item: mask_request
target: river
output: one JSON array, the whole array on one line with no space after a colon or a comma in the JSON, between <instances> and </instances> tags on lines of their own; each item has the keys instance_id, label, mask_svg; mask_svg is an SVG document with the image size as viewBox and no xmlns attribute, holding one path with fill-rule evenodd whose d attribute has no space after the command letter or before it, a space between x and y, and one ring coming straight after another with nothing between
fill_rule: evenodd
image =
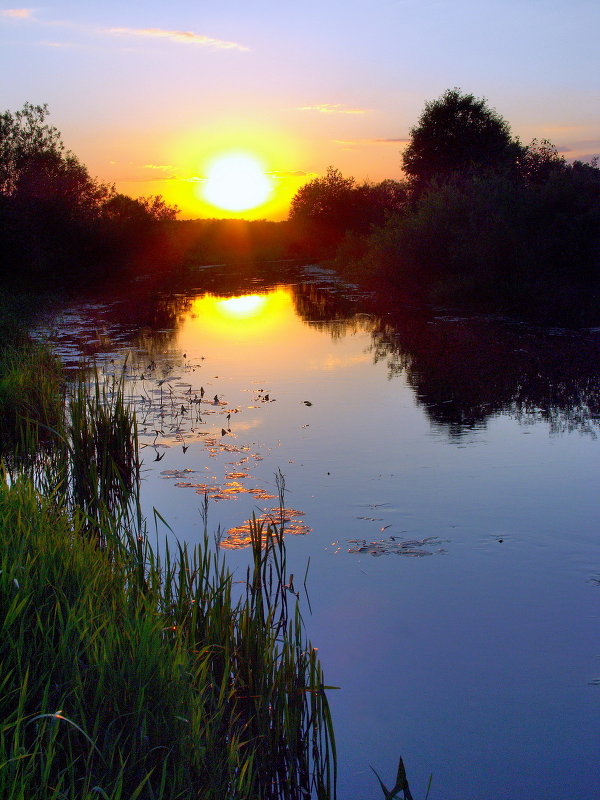
<instances>
[{"instance_id":1,"label":"river","mask_svg":"<svg viewBox=\"0 0 600 800\"><path fill-rule=\"evenodd\" d=\"M247 559L245 522L251 514L275 514L278 472L284 475L288 558L298 586L306 580L310 603L302 598L307 633L319 650L327 681L341 689L329 691L338 745L340 800L365 800L382 796L371 765L391 787L402 754L414 798L424 798L431 773L430 800L589 800L600 797L600 492L600 331L543 330L504 320L415 307L350 287L322 268L271 264L260 269L200 268L167 289L148 279L49 311L39 325L68 365L92 353L107 370L118 371L125 357L129 393L136 403L143 457L143 503L153 531L155 507L169 524L158 535L199 542L203 528L200 510L205 492L209 498L209 530L218 530L231 567L242 575Z\"/></svg>"}]
</instances>

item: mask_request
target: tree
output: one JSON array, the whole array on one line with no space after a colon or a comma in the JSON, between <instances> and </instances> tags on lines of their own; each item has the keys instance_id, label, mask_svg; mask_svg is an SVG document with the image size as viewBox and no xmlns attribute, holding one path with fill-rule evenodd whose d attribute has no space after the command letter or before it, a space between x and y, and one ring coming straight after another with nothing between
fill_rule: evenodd
<instances>
[{"instance_id":1,"label":"tree","mask_svg":"<svg viewBox=\"0 0 600 800\"><path fill-rule=\"evenodd\" d=\"M353 177L344 178L339 170L330 166L324 177L316 178L301 187L292 200L289 219L305 240L310 240L317 244L320 252L327 252L336 246L347 233L359 235L367 234L373 225L382 225L389 213L397 213L405 206L407 194L405 184L389 179L376 184L367 183L357 184Z\"/></svg>"},{"instance_id":2,"label":"tree","mask_svg":"<svg viewBox=\"0 0 600 800\"><path fill-rule=\"evenodd\" d=\"M0 114L0 194L4 196L13 196L17 191L21 173L31 159L43 154L60 158L64 149L57 129L45 124L44 120L48 113L47 105L35 106L26 102L22 109L14 113L7 111Z\"/></svg>"},{"instance_id":3,"label":"tree","mask_svg":"<svg viewBox=\"0 0 600 800\"><path fill-rule=\"evenodd\" d=\"M533 184L542 184L547 182L554 174L565 171L567 167L565 158L559 154L558 150L550 141L545 139L540 141L533 139L529 145L523 147L517 162L519 175L527 182Z\"/></svg>"},{"instance_id":4,"label":"tree","mask_svg":"<svg viewBox=\"0 0 600 800\"><path fill-rule=\"evenodd\" d=\"M419 194L432 179L443 180L456 173L471 172L475 169L497 170L514 164L522 150L518 140L513 139L508 123L494 110L488 107L486 99L477 99L471 94L462 94L458 88L446 90L439 99L428 102L417 124L410 132L410 141L403 154L402 162L404 171L410 181L414 193Z\"/></svg>"},{"instance_id":5,"label":"tree","mask_svg":"<svg viewBox=\"0 0 600 800\"><path fill-rule=\"evenodd\" d=\"M142 226L157 222L170 221L175 219L178 212L177 206L169 206L160 195L148 197L133 198L121 193L113 193L109 199L102 206L102 217L119 226Z\"/></svg>"},{"instance_id":6,"label":"tree","mask_svg":"<svg viewBox=\"0 0 600 800\"><path fill-rule=\"evenodd\" d=\"M111 189L91 178L86 168L71 151L66 150L59 131L45 122L48 112L48 106L25 103L22 109L13 113L7 111L0 114L0 195L17 203L22 207L51 207L70 217L94 216L110 195Z\"/></svg>"},{"instance_id":7,"label":"tree","mask_svg":"<svg viewBox=\"0 0 600 800\"><path fill-rule=\"evenodd\" d=\"M351 215L354 193L356 186L354 178L344 178L339 170L330 165L325 176L313 179L300 188L292 200L289 216L289 220L301 222L316 222L334 228L340 228Z\"/></svg>"},{"instance_id":8,"label":"tree","mask_svg":"<svg viewBox=\"0 0 600 800\"><path fill-rule=\"evenodd\" d=\"M169 206L160 194L147 197L141 197L137 199L143 206L148 216L152 221L157 222L174 221L179 211L178 205Z\"/></svg>"},{"instance_id":9,"label":"tree","mask_svg":"<svg viewBox=\"0 0 600 800\"><path fill-rule=\"evenodd\" d=\"M402 213L406 207L408 196L406 183L392 179L386 179L376 184L365 183L359 189L363 194L369 210L369 223L376 225L383 224L388 216Z\"/></svg>"}]
</instances>

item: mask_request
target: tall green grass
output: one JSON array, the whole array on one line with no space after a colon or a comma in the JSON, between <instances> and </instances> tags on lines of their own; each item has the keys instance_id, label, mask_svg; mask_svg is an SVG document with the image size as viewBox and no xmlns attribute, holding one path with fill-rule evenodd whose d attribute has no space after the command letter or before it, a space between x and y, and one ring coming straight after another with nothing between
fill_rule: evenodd
<instances>
[{"instance_id":1,"label":"tall green grass","mask_svg":"<svg viewBox=\"0 0 600 800\"><path fill-rule=\"evenodd\" d=\"M104 537L103 527L110 526L115 517L129 511L131 500L136 498L140 475L140 464L135 414L124 398L124 373L119 376L102 376L94 366L90 368L82 368L67 394L67 410L66 421L61 436L62 447L58 447L64 469L57 472L66 493L70 507L83 510L88 517L89 527L100 538Z\"/></svg>"},{"instance_id":2,"label":"tall green grass","mask_svg":"<svg viewBox=\"0 0 600 800\"><path fill-rule=\"evenodd\" d=\"M17 453L23 456L32 455L52 439L52 431L62 428L64 417L64 382L61 368L57 360L45 346L26 341L12 341L0 349L0 455L9 459Z\"/></svg>"},{"instance_id":3,"label":"tall green grass","mask_svg":"<svg viewBox=\"0 0 600 800\"><path fill-rule=\"evenodd\" d=\"M205 529L202 542L194 547L152 549L139 508L139 461L135 436L135 416L123 400L123 383L108 384L82 377L63 401L61 425L42 425L56 433L34 459L14 458L0 481L0 795L8 799L140 798L150 800L177 798L294 800L335 797L336 761L334 738L323 675L315 649L306 642L296 593L287 571L283 526L252 523L252 558L246 579L240 588Z\"/></svg>"}]
</instances>

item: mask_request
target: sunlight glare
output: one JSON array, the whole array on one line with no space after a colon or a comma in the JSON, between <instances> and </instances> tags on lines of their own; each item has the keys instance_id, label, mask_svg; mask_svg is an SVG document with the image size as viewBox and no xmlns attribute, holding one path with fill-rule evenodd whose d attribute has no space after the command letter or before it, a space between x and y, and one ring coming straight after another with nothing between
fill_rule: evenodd
<instances>
[{"instance_id":1,"label":"sunlight glare","mask_svg":"<svg viewBox=\"0 0 600 800\"><path fill-rule=\"evenodd\" d=\"M227 299L219 301L218 305L222 313L235 318L246 318L260 314L260 313L266 302L266 296L256 295L246 295Z\"/></svg>"},{"instance_id":2,"label":"sunlight glare","mask_svg":"<svg viewBox=\"0 0 600 800\"><path fill-rule=\"evenodd\" d=\"M209 166L206 179L203 188L204 199L214 206L230 211L242 211L254 208L266 202L273 190L272 180L264 171L258 159L253 156L241 153L233 153L217 157Z\"/></svg>"},{"instance_id":3,"label":"sunlight glare","mask_svg":"<svg viewBox=\"0 0 600 800\"><path fill-rule=\"evenodd\" d=\"M282 329L287 328L293 315L293 301L289 290L280 288L265 293L226 297L206 293L194 299L182 336L206 340L235 341L239 351L240 344L253 350L261 340L270 341L282 337ZM193 347L190 340L190 344L184 343L183 347Z\"/></svg>"}]
</instances>

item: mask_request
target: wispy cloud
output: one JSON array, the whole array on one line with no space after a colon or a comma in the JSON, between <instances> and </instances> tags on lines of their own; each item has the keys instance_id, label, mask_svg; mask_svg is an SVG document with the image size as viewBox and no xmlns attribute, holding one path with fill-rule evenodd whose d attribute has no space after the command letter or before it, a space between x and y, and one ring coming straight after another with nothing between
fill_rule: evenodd
<instances>
[{"instance_id":1,"label":"wispy cloud","mask_svg":"<svg viewBox=\"0 0 600 800\"><path fill-rule=\"evenodd\" d=\"M42 46L56 48L67 48L71 49L76 48L83 48L83 45L71 42L47 41L43 41L39 43Z\"/></svg>"},{"instance_id":2,"label":"wispy cloud","mask_svg":"<svg viewBox=\"0 0 600 800\"><path fill-rule=\"evenodd\" d=\"M562 134L568 134L572 135L590 130L590 125L580 125L566 124L564 125L548 125L544 126L544 131L551 135Z\"/></svg>"},{"instance_id":3,"label":"wispy cloud","mask_svg":"<svg viewBox=\"0 0 600 800\"><path fill-rule=\"evenodd\" d=\"M361 138L359 139L346 139L342 140L338 139L333 140L334 143L347 147L380 144L399 144L404 145L408 144L409 139L405 138Z\"/></svg>"},{"instance_id":4,"label":"wispy cloud","mask_svg":"<svg viewBox=\"0 0 600 800\"><path fill-rule=\"evenodd\" d=\"M191 31L172 30L160 28L132 28L124 27L96 28L71 21L61 20L56 21L36 19L33 9L21 8L0 10L0 18L21 19L27 19L41 26L74 29L97 35L161 39L176 43L189 44L219 50L228 50L249 51L248 47L236 42L219 39ZM43 45L55 47L66 45L56 42L42 42Z\"/></svg>"},{"instance_id":5,"label":"wispy cloud","mask_svg":"<svg viewBox=\"0 0 600 800\"><path fill-rule=\"evenodd\" d=\"M184 31L170 30L158 28L139 28L139 29L120 27L106 29L104 32L112 35L161 39L165 39L173 42L196 45L218 49L248 51L249 48L239 43L217 39L190 31Z\"/></svg>"},{"instance_id":6,"label":"wispy cloud","mask_svg":"<svg viewBox=\"0 0 600 800\"><path fill-rule=\"evenodd\" d=\"M368 113L370 109L352 108L348 108L341 104L333 104L325 103L310 106L298 107L295 110L321 113L326 114L341 114L358 115Z\"/></svg>"},{"instance_id":7,"label":"wispy cloud","mask_svg":"<svg viewBox=\"0 0 600 800\"><path fill-rule=\"evenodd\" d=\"M146 169L165 171L173 170L174 169L173 165L165 165L153 164L145 164L142 166Z\"/></svg>"},{"instance_id":8,"label":"wispy cloud","mask_svg":"<svg viewBox=\"0 0 600 800\"><path fill-rule=\"evenodd\" d=\"M600 139L592 139L590 140L574 140L568 145L557 145L556 149L560 153L564 154L575 153L580 153L583 151L596 151L600 149Z\"/></svg>"},{"instance_id":9,"label":"wispy cloud","mask_svg":"<svg viewBox=\"0 0 600 800\"><path fill-rule=\"evenodd\" d=\"M301 170L292 171L286 170L274 170L269 173L275 177L315 177L318 173L309 173L305 171Z\"/></svg>"},{"instance_id":10,"label":"wispy cloud","mask_svg":"<svg viewBox=\"0 0 600 800\"><path fill-rule=\"evenodd\" d=\"M33 17L33 9L23 8L21 9L10 9L0 10L0 16L9 18L18 19L25 19Z\"/></svg>"},{"instance_id":11,"label":"wispy cloud","mask_svg":"<svg viewBox=\"0 0 600 800\"><path fill-rule=\"evenodd\" d=\"M600 148L600 139L593 139L589 140L578 140L574 142L578 150L588 148L596 149ZM575 147L572 148L575 149Z\"/></svg>"}]
</instances>

